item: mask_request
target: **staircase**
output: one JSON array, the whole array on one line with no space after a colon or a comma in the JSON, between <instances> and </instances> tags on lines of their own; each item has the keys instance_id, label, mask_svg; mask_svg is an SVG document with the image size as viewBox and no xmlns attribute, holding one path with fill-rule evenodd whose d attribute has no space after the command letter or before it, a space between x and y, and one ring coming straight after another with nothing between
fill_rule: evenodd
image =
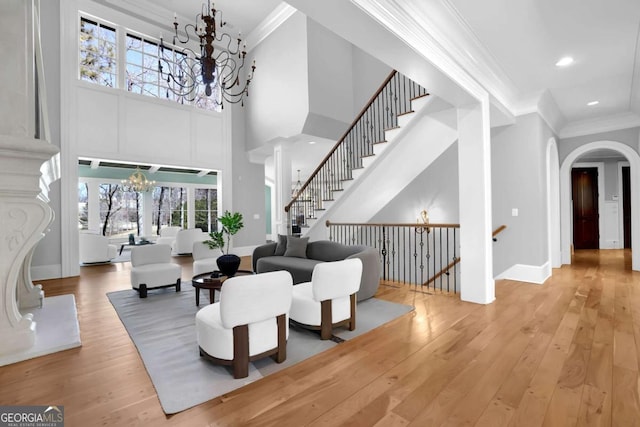
<instances>
[{"instance_id":1,"label":"staircase","mask_svg":"<svg viewBox=\"0 0 640 427\"><path fill-rule=\"evenodd\" d=\"M285 208L291 232L303 234L314 240L327 238L323 220L330 218L348 222L367 222L396 195L422 172L457 139L457 116L454 108L438 98L428 94L427 90L394 70L388 77L367 105L356 118L350 128L336 144Z\"/></svg>"}]
</instances>

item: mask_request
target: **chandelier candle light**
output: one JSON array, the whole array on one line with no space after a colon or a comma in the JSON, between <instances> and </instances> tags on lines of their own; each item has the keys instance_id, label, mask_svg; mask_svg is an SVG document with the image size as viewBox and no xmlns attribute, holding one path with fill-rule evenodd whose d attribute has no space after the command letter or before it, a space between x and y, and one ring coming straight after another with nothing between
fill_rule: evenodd
<instances>
[{"instance_id":1,"label":"chandelier candle light","mask_svg":"<svg viewBox=\"0 0 640 427\"><path fill-rule=\"evenodd\" d=\"M152 190L155 186L156 182L154 181L149 181L144 174L138 167L136 170L129 178L125 180L121 180L122 185L130 188L134 191L139 192L147 192Z\"/></svg>"},{"instance_id":2,"label":"chandelier candle light","mask_svg":"<svg viewBox=\"0 0 640 427\"><path fill-rule=\"evenodd\" d=\"M199 54L187 46L180 48L165 47L162 37L160 38L158 69L161 76L167 83L167 98L170 91L181 100L194 101L201 95L201 86L205 85L204 92L207 97L211 97L216 105L223 107L224 102L244 104L244 95L248 96L248 89L256 67L254 61L245 83L241 84L240 74L244 66L246 51L246 45L238 34L236 45L233 37L226 33L219 31L227 24L222 19L222 12L218 10L208 1L206 9L203 3L201 13L196 15L195 24L184 24L185 38L181 38L178 31L178 21L175 13L173 25L175 32L173 39L174 47L178 42L183 45L190 43L190 37L198 38L200 49ZM214 43L225 48L215 50Z\"/></svg>"}]
</instances>

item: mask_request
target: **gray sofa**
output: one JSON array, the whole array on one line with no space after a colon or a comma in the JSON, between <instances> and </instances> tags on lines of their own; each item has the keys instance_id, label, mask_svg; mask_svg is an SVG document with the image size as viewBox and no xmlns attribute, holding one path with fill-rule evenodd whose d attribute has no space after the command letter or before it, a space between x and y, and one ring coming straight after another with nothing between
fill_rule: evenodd
<instances>
[{"instance_id":1,"label":"gray sofa","mask_svg":"<svg viewBox=\"0 0 640 427\"><path fill-rule=\"evenodd\" d=\"M311 281L312 272L315 265L321 262L337 261L349 258L360 258L363 265L363 271L360 288L356 300L361 301L373 297L377 291L380 280L380 266L379 255L376 249L365 246L349 246L334 242L322 240L308 243L306 249L307 258L289 257L274 255L277 246L275 242L262 245L254 249L252 259L253 270L258 273L282 270L289 271L293 277L294 284Z\"/></svg>"}]
</instances>

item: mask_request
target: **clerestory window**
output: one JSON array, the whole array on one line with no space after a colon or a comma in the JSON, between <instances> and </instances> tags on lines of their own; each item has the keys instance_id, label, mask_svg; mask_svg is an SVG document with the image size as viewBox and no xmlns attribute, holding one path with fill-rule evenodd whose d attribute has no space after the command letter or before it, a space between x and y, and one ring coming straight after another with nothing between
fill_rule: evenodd
<instances>
[{"instance_id":1,"label":"clerestory window","mask_svg":"<svg viewBox=\"0 0 640 427\"><path fill-rule=\"evenodd\" d=\"M100 22L81 17L79 41L79 75L81 80L87 81L110 87L117 87L117 56L116 29Z\"/></svg>"}]
</instances>

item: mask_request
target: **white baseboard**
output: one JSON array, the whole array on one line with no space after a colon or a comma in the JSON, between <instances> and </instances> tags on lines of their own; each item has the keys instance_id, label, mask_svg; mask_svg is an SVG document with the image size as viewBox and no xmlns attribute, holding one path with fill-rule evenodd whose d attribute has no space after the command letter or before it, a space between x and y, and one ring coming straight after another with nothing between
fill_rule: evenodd
<instances>
[{"instance_id":1,"label":"white baseboard","mask_svg":"<svg viewBox=\"0 0 640 427\"><path fill-rule=\"evenodd\" d=\"M525 265L521 264L516 264L506 270L495 277L496 280L503 279L512 280L540 284L544 283L552 274L550 263L548 262L540 266Z\"/></svg>"},{"instance_id":2,"label":"white baseboard","mask_svg":"<svg viewBox=\"0 0 640 427\"><path fill-rule=\"evenodd\" d=\"M31 275L32 281L44 280L62 278L62 269L61 264L54 264L56 265L51 265L31 266Z\"/></svg>"}]
</instances>

